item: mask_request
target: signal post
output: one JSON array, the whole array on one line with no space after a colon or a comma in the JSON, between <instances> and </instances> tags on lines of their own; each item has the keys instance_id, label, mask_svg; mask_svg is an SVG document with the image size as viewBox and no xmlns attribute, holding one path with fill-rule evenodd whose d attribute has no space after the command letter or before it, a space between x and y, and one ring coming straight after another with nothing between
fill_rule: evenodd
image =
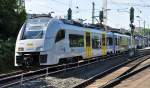
<instances>
[{"instance_id":1,"label":"signal post","mask_svg":"<svg viewBox=\"0 0 150 88\"><path fill-rule=\"evenodd\" d=\"M133 43L134 35L134 31L135 27L133 23L134 23L134 8L132 6L130 9L130 22L131 34L131 38L130 36L131 40L131 49L129 53L130 56L133 56L135 52L135 48Z\"/></svg>"}]
</instances>

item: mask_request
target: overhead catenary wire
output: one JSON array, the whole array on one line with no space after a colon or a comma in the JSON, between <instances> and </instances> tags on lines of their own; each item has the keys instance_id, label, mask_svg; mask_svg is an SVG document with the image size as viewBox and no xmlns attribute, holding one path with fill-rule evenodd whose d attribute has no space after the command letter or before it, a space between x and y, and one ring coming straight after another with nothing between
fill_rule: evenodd
<instances>
[{"instance_id":1,"label":"overhead catenary wire","mask_svg":"<svg viewBox=\"0 0 150 88\"><path fill-rule=\"evenodd\" d=\"M120 5L131 6L144 7L150 7L150 4L144 4L132 3L121 3L112 1L109 3L116 5Z\"/></svg>"},{"instance_id":2,"label":"overhead catenary wire","mask_svg":"<svg viewBox=\"0 0 150 88\"><path fill-rule=\"evenodd\" d=\"M57 3L58 3L65 6L68 6L69 4L56 0L49 0Z\"/></svg>"}]
</instances>

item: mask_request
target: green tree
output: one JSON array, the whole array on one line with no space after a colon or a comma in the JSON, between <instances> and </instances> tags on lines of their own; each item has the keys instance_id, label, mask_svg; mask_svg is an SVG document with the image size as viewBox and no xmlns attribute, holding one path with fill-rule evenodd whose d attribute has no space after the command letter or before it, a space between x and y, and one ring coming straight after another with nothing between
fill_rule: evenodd
<instances>
[{"instance_id":1,"label":"green tree","mask_svg":"<svg viewBox=\"0 0 150 88\"><path fill-rule=\"evenodd\" d=\"M26 13L24 8L20 5L18 3L19 0L0 0L0 39L6 40L7 39L11 37L14 38L16 38L18 32L21 26L25 20L26 18Z\"/></svg>"},{"instance_id":2,"label":"green tree","mask_svg":"<svg viewBox=\"0 0 150 88\"><path fill-rule=\"evenodd\" d=\"M6 71L10 71L14 66L14 55L15 41L18 33L20 29L26 18L26 13L24 7L20 4L19 3L20 0L0 0L0 73Z\"/></svg>"},{"instance_id":3,"label":"green tree","mask_svg":"<svg viewBox=\"0 0 150 88\"><path fill-rule=\"evenodd\" d=\"M143 29L145 28L141 28L140 33L141 35L148 36L150 33L150 29L148 28Z\"/></svg>"}]
</instances>

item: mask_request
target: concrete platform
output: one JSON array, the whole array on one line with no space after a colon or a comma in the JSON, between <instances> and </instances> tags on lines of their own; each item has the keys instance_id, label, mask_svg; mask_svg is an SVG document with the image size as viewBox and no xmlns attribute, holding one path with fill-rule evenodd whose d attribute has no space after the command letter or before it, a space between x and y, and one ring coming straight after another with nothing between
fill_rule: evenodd
<instances>
[{"instance_id":1,"label":"concrete platform","mask_svg":"<svg viewBox=\"0 0 150 88\"><path fill-rule=\"evenodd\" d=\"M149 68L145 70L131 77L130 77L127 79L123 81L118 85L113 88L150 88L150 68ZM142 66L150 64L150 59L148 59L148 60L139 65L135 70L141 68L139 67L144 67Z\"/></svg>"},{"instance_id":2,"label":"concrete platform","mask_svg":"<svg viewBox=\"0 0 150 88\"><path fill-rule=\"evenodd\" d=\"M137 74L132 77L125 80L121 83L118 85L112 88L150 88L150 68L147 69Z\"/></svg>"},{"instance_id":3,"label":"concrete platform","mask_svg":"<svg viewBox=\"0 0 150 88\"><path fill-rule=\"evenodd\" d=\"M150 73L149 75L150 71L150 68L149 68L147 69L145 70L147 71L144 71L140 73L139 73L132 77L127 79L127 80L122 81L120 84L112 88L150 88ZM109 82L111 80L119 76L123 73L125 72L133 66L131 65L135 63L133 63L128 65L127 65L115 71L110 74L107 74L109 75L102 77L104 78L97 79L95 82L85 88L98 88ZM145 61L135 68L135 70L139 69L145 66L146 65L150 64L150 59L149 59Z\"/></svg>"},{"instance_id":4,"label":"concrete platform","mask_svg":"<svg viewBox=\"0 0 150 88\"><path fill-rule=\"evenodd\" d=\"M145 47L147 48L143 48L146 49L150 49L150 47Z\"/></svg>"},{"instance_id":5,"label":"concrete platform","mask_svg":"<svg viewBox=\"0 0 150 88\"><path fill-rule=\"evenodd\" d=\"M141 50L145 50L148 49L146 50L150 49L150 47L146 47L142 49L138 49Z\"/></svg>"}]
</instances>

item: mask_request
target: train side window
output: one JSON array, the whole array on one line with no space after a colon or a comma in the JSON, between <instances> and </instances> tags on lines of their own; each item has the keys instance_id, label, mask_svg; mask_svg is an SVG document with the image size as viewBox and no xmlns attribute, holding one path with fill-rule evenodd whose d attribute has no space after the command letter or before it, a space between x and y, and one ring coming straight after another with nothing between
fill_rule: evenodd
<instances>
[{"instance_id":1,"label":"train side window","mask_svg":"<svg viewBox=\"0 0 150 88\"><path fill-rule=\"evenodd\" d=\"M100 43L100 39L99 41L98 36L94 36L94 38L92 38L92 47L93 49L97 49L101 47Z\"/></svg>"},{"instance_id":2,"label":"train side window","mask_svg":"<svg viewBox=\"0 0 150 88\"><path fill-rule=\"evenodd\" d=\"M73 34L69 34L70 47L84 47L84 36L82 35Z\"/></svg>"},{"instance_id":3,"label":"train side window","mask_svg":"<svg viewBox=\"0 0 150 88\"><path fill-rule=\"evenodd\" d=\"M123 39L124 38L120 37L120 45L124 44L123 43Z\"/></svg>"},{"instance_id":4,"label":"train side window","mask_svg":"<svg viewBox=\"0 0 150 88\"><path fill-rule=\"evenodd\" d=\"M55 43L65 38L65 30L62 30L58 31L58 32L56 36Z\"/></svg>"},{"instance_id":5,"label":"train side window","mask_svg":"<svg viewBox=\"0 0 150 88\"><path fill-rule=\"evenodd\" d=\"M115 45L118 45L118 41L116 37L115 40Z\"/></svg>"},{"instance_id":6,"label":"train side window","mask_svg":"<svg viewBox=\"0 0 150 88\"><path fill-rule=\"evenodd\" d=\"M128 39L128 43L130 46L131 42L131 39L129 37Z\"/></svg>"},{"instance_id":7,"label":"train side window","mask_svg":"<svg viewBox=\"0 0 150 88\"><path fill-rule=\"evenodd\" d=\"M120 37L118 37L117 40L117 44L119 47L120 43Z\"/></svg>"},{"instance_id":8,"label":"train side window","mask_svg":"<svg viewBox=\"0 0 150 88\"><path fill-rule=\"evenodd\" d=\"M120 35L119 40L119 45L122 45L122 37Z\"/></svg>"},{"instance_id":9,"label":"train side window","mask_svg":"<svg viewBox=\"0 0 150 88\"><path fill-rule=\"evenodd\" d=\"M105 46L106 44L106 39L105 34L102 34L102 45Z\"/></svg>"},{"instance_id":10,"label":"train side window","mask_svg":"<svg viewBox=\"0 0 150 88\"><path fill-rule=\"evenodd\" d=\"M109 45L113 45L113 41L112 37L107 37L108 46Z\"/></svg>"}]
</instances>

